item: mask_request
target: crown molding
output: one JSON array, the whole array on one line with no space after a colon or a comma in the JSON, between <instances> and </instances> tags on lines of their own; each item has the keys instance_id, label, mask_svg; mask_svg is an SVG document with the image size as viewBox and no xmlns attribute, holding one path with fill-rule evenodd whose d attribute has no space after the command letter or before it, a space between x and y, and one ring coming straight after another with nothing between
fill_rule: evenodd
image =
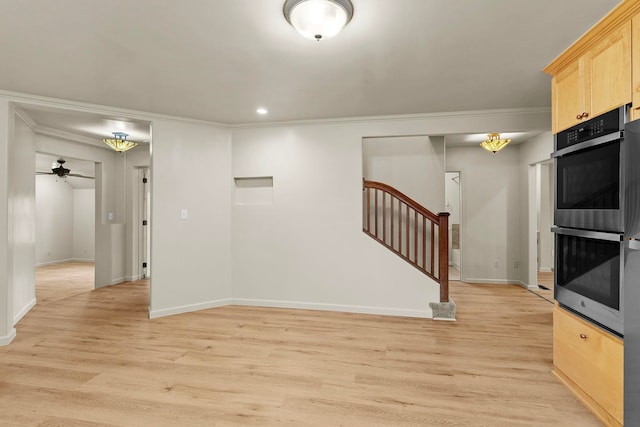
<instances>
[{"instance_id":1,"label":"crown molding","mask_svg":"<svg viewBox=\"0 0 640 427\"><path fill-rule=\"evenodd\" d=\"M291 126L345 124L370 123L381 122L414 121L436 119L467 118L478 118L496 116L503 116L529 114L551 114L551 107L533 107L531 108L503 109L481 110L475 110L452 112L445 112L401 115L392 115L370 116L304 120L285 121L277 122L267 122L236 124L229 125L230 128L236 129L278 127Z\"/></svg>"},{"instance_id":2,"label":"crown molding","mask_svg":"<svg viewBox=\"0 0 640 427\"><path fill-rule=\"evenodd\" d=\"M16 106L14 106L14 111L16 115L17 116L25 122L29 128L34 129L37 125L34 120L23 111L23 110Z\"/></svg>"},{"instance_id":3,"label":"crown molding","mask_svg":"<svg viewBox=\"0 0 640 427\"><path fill-rule=\"evenodd\" d=\"M350 124L384 122L414 121L434 119L469 118L531 114L551 114L551 107L541 107L506 109L475 110L413 114L366 116L360 116L322 119L308 119L287 121L259 122L232 124L226 124L196 119L151 113L134 110L123 109L95 104L84 103L60 99L0 90L0 96L16 103L52 108L57 108L92 114L102 114L152 122L154 120L172 120L224 129L239 129L315 125ZM54 132L65 133L67 139L77 140L82 137L76 135L71 139L72 134L54 130L49 128L36 127L50 135Z\"/></svg>"},{"instance_id":4,"label":"crown molding","mask_svg":"<svg viewBox=\"0 0 640 427\"><path fill-rule=\"evenodd\" d=\"M579 58L598 42L619 28L625 23L629 21L640 12L640 2L636 0L624 0L607 14L570 46L544 68L544 72L553 76Z\"/></svg>"},{"instance_id":5,"label":"crown molding","mask_svg":"<svg viewBox=\"0 0 640 427\"><path fill-rule=\"evenodd\" d=\"M92 114L98 114L121 117L131 119L151 122L154 120L167 120L178 121L195 124L224 129L228 129L229 125L215 122L184 117L167 115L114 107L55 98L9 91L0 89L0 97L4 98L14 103L50 108L61 109Z\"/></svg>"},{"instance_id":6,"label":"crown molding","mask_svg":"<svg viewBox=\"0 0 640 427\"><path fill-rule=\"evenodd\" d=\"M74 133L48 127L36 126L32 128L34 133L40 135L63 139L71 141L91 145L103 149L108 150L112 150L109 147L92 138L87 137L79 135Z\"/></svg>"}]
</instances>

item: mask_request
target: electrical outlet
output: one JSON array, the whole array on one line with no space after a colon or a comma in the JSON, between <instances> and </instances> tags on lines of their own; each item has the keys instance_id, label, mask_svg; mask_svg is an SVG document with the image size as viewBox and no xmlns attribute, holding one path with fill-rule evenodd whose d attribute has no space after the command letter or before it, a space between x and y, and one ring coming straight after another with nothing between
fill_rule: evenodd
<instances>
[{"instance_id":1,"label":"electrical outlet","mask_svg":"<svg viewBox=\"0 0 640 427\"><path fill-rule=\"evenodd\" d=\"M181 209L180 214L180 219L183 220L187 220L188 218L188 213L187 209Z\"/></svg>"},{"instance_id":2,"label":"electrical outlet","mask_svg":"<svg viewBox=\"0 0 640 427\"><path fill-rule=\"evenodd\" d=\"M514 269L518 269L519 267L519 261L515 260L517 261L514 261L513 267Z\"/></svg>"},{"instance_id":3,"label":"electrical outlet","mask_svg":"<svg viewBox=\"0 0 640 427\"><path fill-rule=\"evenodd\" d=\"M495 269L499 268L499 262L498 260L494 260L494 268L497 268Z\"/></svg>"},{"instance_id":4,"label":"electrical outlet","mask_svg":"<svg viewBox=\"0 0 640 427\"><path fill-rule=\"evenodd\" d=\"M108 220L111 221L113 220L113 214L114 213L110 212L108 214Z\"/></svg>"}]
</instances>

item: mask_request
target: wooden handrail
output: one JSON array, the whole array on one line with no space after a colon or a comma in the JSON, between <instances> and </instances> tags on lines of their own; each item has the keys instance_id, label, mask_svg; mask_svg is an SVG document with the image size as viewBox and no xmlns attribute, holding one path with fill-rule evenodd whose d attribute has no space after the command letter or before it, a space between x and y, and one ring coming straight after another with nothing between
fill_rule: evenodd
<instances>
[{"instance_id":1,"label":"wooden handrail","mask_svg":"<svg viewBox=\"0 0 640 427\"><path fill-rule=\"evenodd\" d=\"M384 183L373 181L363 180L363 189L366 193L364 199L365 206L364 211L363 231L428 276L440 284L440 302L449 302L448 287L448 212L433 213L408 196L396 189ZM438 268L435 272L435 252L437 247ZM439 242L436 247L435 243L436 237ZM377 196L380 191L383 197ZM426 256L429 249L429 257Z\"/></svg>"},{"instance_id":2,"label":"wooden handrail","mask_svg":"<svg viewBox=\"0 0 640 427\"><path fill-rule=\"evenodd\" d=\"M363 180L365 190L367 188L378 189L383 191L402 201L429 219L433 222L437 224L439 219L438 220L438 215L430 211L408 196L393 187L386 184L380 182L367 180Z\"/></svg>"}]
</instances>

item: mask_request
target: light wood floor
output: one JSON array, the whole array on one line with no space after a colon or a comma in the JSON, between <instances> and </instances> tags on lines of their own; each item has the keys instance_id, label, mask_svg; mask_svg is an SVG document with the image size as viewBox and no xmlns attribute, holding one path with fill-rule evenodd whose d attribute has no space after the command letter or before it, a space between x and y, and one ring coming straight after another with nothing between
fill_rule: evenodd
<instances>
[{"instance_id":1,"label":"light wood floor","mask_svg":"<svg viewBox=\"0 0 640 427\"><path fill-rule=\"evenodd\" d=\"M37 287L38 304L17 326L18 335L14 343L0 349L0 426L199 426L228 425L357 426L600 426L586 408L552 375L552 305L516 285L471 285L452 281L451 293L458 306L458 322L435 322L431 320L327 312L231 306L152 320L147 319L149 285L145 280L70 295L60 298L69 273L62 268L38 271L38 280L49 284Z\"/></svg>"},{"instance_id":2,"label":"light wood floor","mask_svg":"<svg viewBox=\"0 0 640 427\"><path fill-rule=\"evenodd\" d=\"M545 288L541 288L531 291L552 303L554 299L554 272L538 272L537 277L538 285L541 285Z\"/></svg>"}]
</instances>

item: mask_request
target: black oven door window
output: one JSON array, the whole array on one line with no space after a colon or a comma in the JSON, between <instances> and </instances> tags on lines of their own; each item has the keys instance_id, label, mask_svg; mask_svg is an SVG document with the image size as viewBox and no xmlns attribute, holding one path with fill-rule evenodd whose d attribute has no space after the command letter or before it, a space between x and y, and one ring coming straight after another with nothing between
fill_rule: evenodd
<instances>
[{"instance_id":1,"label":"black oven door window","mask_svg":"<svg viewBox=\"0 0 640 427\"><path fill-rule=\"evenodd\" d=\"M557 285L596 301L619 311L620 299L621 242L617 242L557 234L557 261L556 265L557 275Z\"/></svg>"},{"instance_id":2,"label":"black oven door window","mask_svg":"<svg viewBox=\"0 0 640 427\"><path fill-rule=\"evenodd\" d=\"M602 146L583 150L557 158L557 209L607 209L616 210L620 208L620 141Z\"/></svg>"}]
</instances>

